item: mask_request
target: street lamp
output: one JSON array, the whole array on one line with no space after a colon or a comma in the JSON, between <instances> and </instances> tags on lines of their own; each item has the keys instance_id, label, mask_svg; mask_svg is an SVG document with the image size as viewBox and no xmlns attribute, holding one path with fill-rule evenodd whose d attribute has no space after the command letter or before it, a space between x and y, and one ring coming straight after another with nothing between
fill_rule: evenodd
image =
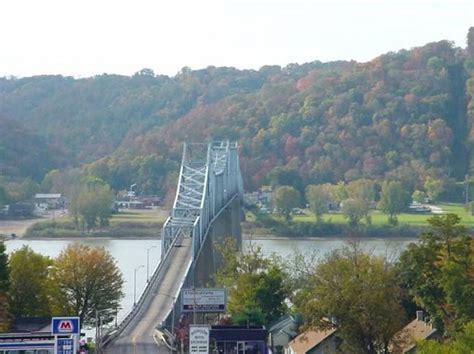
<instances>
[{"instance_id":1,"label":"street lamp","mask_svg":"<svg viewBox=\"0 0 474 354\"><path fill-rule=\"evenodd\" d=\"M139 266L134 269L134 303L133 305L135 308L136 304L136 276L137 272L139 269L145 267L142 265Z\"/></svg>"},{"instance_id":2,"label":"street lamp","mask_svg":"<svg viewBox=\"0 0 474 354\"><path fill-rule=\"evenodd\" d=\"M101 349L102 343L102 318L101 314L108 311L107 309L99 310L95 309L96 331L96 353L99 354L101 353L102 347Z\"/></svg>"},{"instance_id":3,"label":"street lamp","mask_svg":"<svg viewBox=\"0 0 474 354\"><path fill-rule=\"evenodd\" d=\"M147 271L147 284L149 281L149 254L150 250L157 247L158 246L154 245L150 247L147 250L147 269L146 267Z\"/></svg>"}]
</instances>

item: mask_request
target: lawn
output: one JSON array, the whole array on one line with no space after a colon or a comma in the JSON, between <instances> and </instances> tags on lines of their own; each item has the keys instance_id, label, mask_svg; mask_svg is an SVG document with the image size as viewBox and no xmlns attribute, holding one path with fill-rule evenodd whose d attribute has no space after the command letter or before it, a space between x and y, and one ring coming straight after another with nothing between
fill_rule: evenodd
<instances>
[{"instance_id":1,"label":"lawn","mask_svg":"<svg viewBox=\"0 0 474 354\"><path fill-rule=\"evenodd\" d=\"M111 225L115 225L123 223L156 223L163 224L166 219L163 215L154 210L148 210L144 211L134 211L120 212L112 215L112 217L110 221Z\"/></svg>"},{"instance_id":2,"label":"lawn","mask_svg":"<svg viewBox=\"0 0 474 354\"><path fill-rule=\"evenodd\" d=\"M469 212L464 209L464 205L460 204L440 204L435 206L437 206L447 213L455 213L461 217L461 222L465 227L474 228L474 216ZM442 214L402 213L397 216L399 224L406 224L418 226L423 226L428 224L427 221L430 217ZM335 224L340 224L347 223L347 221L341 213L328 213L323 215L323 221L327 222L331 222ZM388 216L377 210L372 210L370 214L373 225L382 225L387 224ZM304 209L305 215L297 215L293 216L293 221L298 222L306 222L308 223L315 222L315 217L308 209ZM272 213L272 217L279 220L279 216Z\"/></svg>"}]
</instances>

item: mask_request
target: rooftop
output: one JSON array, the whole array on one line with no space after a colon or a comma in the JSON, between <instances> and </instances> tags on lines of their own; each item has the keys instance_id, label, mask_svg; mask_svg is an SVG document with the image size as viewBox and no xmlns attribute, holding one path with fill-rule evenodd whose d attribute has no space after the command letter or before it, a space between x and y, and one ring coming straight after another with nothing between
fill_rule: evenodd
<instances>
[{"instance_id":1,"label":"rooftop","mask_svg":"<svg viewBox=\"0 0 474 354\"><path fill-rule=\"evenodd\" d=\"M312 330L306 331L302 333L289 343L289 345L295 353L299 354L303 354L307 352L323 342L327 338L331 336L332 334L336 332L335 328L327 330Z\"/></svg>"}]
</instances>

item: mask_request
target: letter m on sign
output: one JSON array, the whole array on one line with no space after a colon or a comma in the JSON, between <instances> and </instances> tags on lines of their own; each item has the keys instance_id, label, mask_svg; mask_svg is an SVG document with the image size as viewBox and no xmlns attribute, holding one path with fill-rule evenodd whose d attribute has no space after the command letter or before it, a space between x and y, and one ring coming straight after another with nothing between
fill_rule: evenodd
<instances>
[{"instance_id":1,"label":"letter m on sign","mask_svg":"<svg viewBox=\"0 0 474 354\"><path fill-rule=\"evenodd\" d=\"M53 317L51 325L53 335L62 334L80 334L80 321L79 317Z\"/></svg>"},{"instance_id":2,"label":"letter m on sign","mask_svg":"<svg viewBox=\"0 0 474 354\"><path fill-rule=\"evenodd\" d=\"M59 326L58 327L60 332L70 332L73 330L73 326L71 321L67 320L64 320L59 322Z\"/></svg>"}]
</instances>

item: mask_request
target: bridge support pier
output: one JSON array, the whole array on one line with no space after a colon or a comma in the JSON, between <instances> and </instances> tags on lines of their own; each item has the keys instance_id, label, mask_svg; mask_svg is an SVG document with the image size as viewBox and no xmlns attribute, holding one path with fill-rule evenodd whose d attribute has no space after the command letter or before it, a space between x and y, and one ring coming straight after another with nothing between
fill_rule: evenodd
<instances>
[{"instance_id":1,"label":"bridge support pier","mask_svg":"<svg viewBox=\"0 0 474 354\"><path fill-rule=\"evenodd\" d=\"M242 215L240 200L236 198L221 213L217 219L213 222L208 235L195 262L194 271L194 287L203 287L214 286L213 274L223 265L223 261L219 255L215 247L215 243L222 243L225 239L230 238L234 239L239 250L241 250L242 244L242 236L240 223Z\"/></svg>"}]
</instances>

